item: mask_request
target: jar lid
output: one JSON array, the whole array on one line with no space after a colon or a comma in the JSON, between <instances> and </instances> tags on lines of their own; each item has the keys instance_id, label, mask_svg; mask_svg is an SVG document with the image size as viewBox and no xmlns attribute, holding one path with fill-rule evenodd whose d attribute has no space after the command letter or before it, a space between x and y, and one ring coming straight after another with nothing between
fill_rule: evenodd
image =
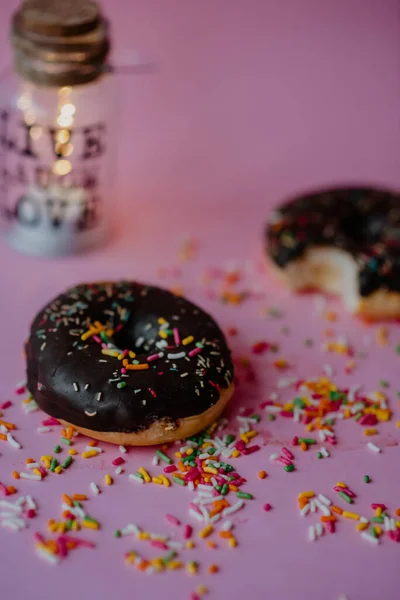
<instances>
[{"instance_id":1,"label":"jar lid","mask_svg":"<svg viewBox=\"0 0 400 600\"><path fill-rule=\"evenodd\" d=\"M25 78L39 85L56 86L71 86L91 82L104 72L104 66L110 47L109 29L108 24L97 3L91 0L25 0L20 9L14 14L12 22L11 40L14 50L16 70Z\"/></svg>"}]
</instances>

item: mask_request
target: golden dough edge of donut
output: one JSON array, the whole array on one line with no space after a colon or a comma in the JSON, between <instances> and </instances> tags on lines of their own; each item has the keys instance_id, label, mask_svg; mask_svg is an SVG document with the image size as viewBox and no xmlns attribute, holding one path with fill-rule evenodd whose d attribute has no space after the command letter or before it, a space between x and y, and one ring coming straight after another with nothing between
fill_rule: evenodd
<instances>
[{"instance_id":1,"label":"golden dough edge of donut","mask_svg":"<svg viewBox=\"0 0 400 600\"><path fill-rule=\"evenodd\" d=\"M179 419L179 423L178 427L166 431L165 427L169 425L169 422L158 421L154 423L147 429L142 431L129 433L123 432L107 432L97 431L75 425L62 419L58 419L60 423L67 427L71 427L80 433L92 438L102 441L118 445L131 446L146 446L155 445L172 442L190 437L205 429L215 421L220 415L228 403L232 396L234 391L234 385L232 384L221 392L219 400L212 406L201 414Z\"/></svg>"},{"instance_id":2,"label":"golden dough edge of donut","mask_svg":"<svg viewBox=\"0 0 400 600\"><path fill-rule=\"evenodd\" d=\"M293 261L283 268L278 267L267 254L266 258L268 271L272 273L292 291L299 292L311 289L341 296L344 303L348 310L357 316L370 320L400 319L400 293L381 289L365 297L359 295L357 287L357 265L351 254L342 250L330 247L314 247L306 251L304 255Z\"/></svg>"}]
</instances>

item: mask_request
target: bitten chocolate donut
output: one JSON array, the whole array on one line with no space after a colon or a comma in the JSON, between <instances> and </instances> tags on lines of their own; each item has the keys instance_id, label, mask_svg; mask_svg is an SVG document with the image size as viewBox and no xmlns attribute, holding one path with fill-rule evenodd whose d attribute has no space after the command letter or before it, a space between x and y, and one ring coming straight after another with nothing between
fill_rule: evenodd
<instances>
[{"instance_id":1,"label":"bitten chocolate donut","mask_svg":"<svg viewBox=\"0 0 400 600\"><path fill-rule=\"evenodd\" d=\"M327 190L300 196L282 205L272 216L266 230L266 242L268 255L289 286L295 290L314 288L342 295L346 305L354 313L371 318L400 318L400 194L385 190L362 187L350 187Z\"/></svg>"},{"instance_id":2,"label":"bitten chocolate donut","mask_svg":"<svg viewBox=\"0 0 400 600\"><path fill-rule=\"evenodd\" d=\"M116 444L148 445L168 442L193 435L206 427L218 417L233 393L233 363L224 336L215 321L206 313L192 303L165 290L135 282L105 282L79 285L60 295L41 310L34 319L26 346L28 388L40 407L51 416L89 436Z\"/></svg>"}]
</instances>

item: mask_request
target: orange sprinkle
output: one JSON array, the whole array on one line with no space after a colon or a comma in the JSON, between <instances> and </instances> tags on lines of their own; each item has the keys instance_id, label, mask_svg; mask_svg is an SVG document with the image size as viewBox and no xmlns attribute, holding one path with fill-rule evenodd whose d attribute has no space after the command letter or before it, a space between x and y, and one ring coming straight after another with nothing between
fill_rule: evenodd
<instances>
[{"instance_id":1,"label":"orange sprinkle","mask_svg":"<svg viewBox=\"0 0 400 600\"><path fill-rule=\"evenodd\" d=\"M63 502L67 504L67 505L71 507L73 506L73 502L71 498L66 494L63 494L62 497Z\"/></svg>"},{"instance_id":2,"label":"orange sprinkle","mask_svg":"<svg viewBox=\"0 0 400 600\"><path fill-rule=\"evenodd\" d=\"M388 331L387 327L381 326L377 331L376 337L377 343L380 347L384 347L388 345Z\"/></svg>"},{"instance_id":3,"label":"orange sprinkle","mask_svg":"<svg viewBox=\"0 0 400 600\"><path fill-rule=\"evenodd\" d=\"M261 470L260 472L259 470L258 477L260 479L265 479L267 476L267 474L265 470Z\"/></svg>"},{"instance_id":4,"label":"orange sprinkle","mask_svg":"<svg viewBox=\"0 0 400 600\"><path fill-rule=\"evenodd\" d=\"M286 359L282 358L277 358L273 363L274 367L282 370L288 368L289 365Z\"/></svg>"},{"instance_id":5,"label":"orange sprinkle","mask_svg":"<svg viewBox=\"0 0 400 600\"><path fill-rule=\"evenodd\" d=\"M88 446L89 446L93 447L97 445L97 440L92 439L92 440L89 441Z\"/></svg>"},{"instance_id":6,"label":"orange sprinkle","mask_svg":"<svg viewBox=\"0 0 400 600\"><path fill-rule=\"evenodd\" d=\"M329 516L321 516L320 519L321 522L336 522L337 518L333 515Z\"/></svg>"},{"instance_id":7,"label":"orange sprinkle","mask_svg":"<svg viewBox=\"0 0 400 600\"><path fill-rule=\"evenodd\" d=\"M364 429L363 431L363 435L368 436L374 435L377 434L377 430L374 428L370 428L368 429Z\"/></svg>"},{"instance_id":8,"label":"orange sprinkle","mask_svg":"<svg viewBox=\"0 0 400 600\"><path fill-rule=\"evenodd\" d=\"M146 363L142 364L129 364L124 367L128 370L145 370L149 368L149 365Z\"/></svg>"},{"instance_id":9,"label":"orange sprinkle","mask_svg":"<svg viewBox=\"0 0 400 600\"><path fill-rule=\"evenodd\" d=\"M87 500L87 495L85 494L74 494L73 496L73 500L76 501L83 501Z\"/></svg>"},{"instance_id":10,"label":"orange sprinkle","mask_svg":"<svg viewBox=\"0 0 400 600\"><path fill-rule=\"evenodd\" d=\"M214 541L210 540L207 542L207 546L211 549L216 549L217 546L216 545Z\"/></svg>"},{"instance_id":11,"label":"orange sprinkle","mask_svg":"<svg viewBox=\"0 0 400 600\"><path fill-rule=\"evenodd\" d=\"M30 464L35 462L36 461L32 458L27 458L26 460L26 464Z\"/></svg>"},{"instance_id":12,"label":"orange sprinkle","mask_svg":"<svg viewBox=\"0 0 400 600\"><path fill-rule=\"evenodd\" d=\"M179 467L180 471L184 472L188 471L187 470L182 460L179 460L178 465L178 469Z\"/></svg>"},{"instance_id":13,"label":"orange sprinkle","mask_svg":"<svg viewBox=\"0 0 400 600\"><path fill-rule=\"evenodd\" d=\"M234 492L238 491L238 489L236 485L231 484L230 483L228 487L230 491L234 491Z\"/></svg>"},{"instance_id":14,"label":"orange sprinkle","mask_svg":"<svg viewBox=\"0 0 400 600\"><path fill-rule=\"evenodd\" d=\"M327 321L334 322L337 320L337 315L335 312L331 311L327 311L324 316Z\"/></svg>"},{"instance_id":15,"label":"orange sprinkle","mask_svg":"<svg viewBox=\"0 0 400 600\"><path fill-rule=\"evenodd\" d=\"M13 472L12 470L12 477L16 479L20 479L20 476L18 472L14 470Z\"/></svg>"},{"instance_id":16,"label":"orange sprinkle","mask_svg":"<svg viewBox=\"0 0 400 600\"><path fill-rule=\"evenodd\" d=\"M220 531L218 536L224 539L228 539L234 536L233 535L230 531Z\"/></svg>"},{"instance_id":17,"label":"orange sprinkle","mask_svg":"<svg viewBox=\"0 0 400 600\"><path fill-rule=\"evenodd\" d=\"M332 511L340 515L342 515L343 511L341 508L335 505L331 505L331 507L330 507Z\"/></svg>"},{"instance_id":18,"label":"orange sprinkle","mask_svg":"<svg viewBox=\"0 0 400 600\"><path fill-rule=\"evenodd\" d=\"M7 436L5 434L1 433L0 434L0 439L5 440L7 440Z\"/></svg>"},{"instance_id":19,"label":"orange sprinkle","mask_svg":"<svg viewBox=\"0 0 400 600\"><path fill-rule=\"evenodd\" d=\"M7 490L9 494L10 495L11 495L17 492L17 490L14 486L10 485L11 486L8 486Z\"/></svg>"},{"instance_id":20,"label":"orange sprinkle","mask_svg":"<svg viewBox=\"0 0 400 600\"><path fill-rule=\"evenodd\" d=\"M308 449L308 447L306 443L305 442L301 442L300 445L302 451L307 451Z\"/></svg>"},{"instance_id":21,"label":"orange sprinkle","mask_svg":"<svg viewBox=\"0 0 400 600\"><path fill-rule=\"evenodd\" d=\"M211 564L208 568L208 573L210 574L214 574L219 572L219 566L215 564Z\"/></svg>"},{"instance_id":22,"label":"orange sprinkle","mask_svg":"<svg viewBox=\"0 0 400 600\"><path fill-rule=\"evenodd\" d=\"M74 431L75 430L71 427L67 427L66 430L66 436L64 436L68 439L72 439Z\"/></svg>"},{"instance_id":23,"label":"orange sprinkle","mask_svg":"<svg viewBox=\"0 0 400 600\"><path fill-rule=\"evenodd\" d=\"M400 517L400 508L399 508L395 510L395 515L399 517Z\"/></svg>"},{"instance_id":24,"label":"orange sprinkle","mask_svg":"<svg viewBox=\"0 0 400 600\"><path fill-rule=\"evenodd\" d=\"M16 429L16 425L12 423L7 422L2 420L0 420L0 424L5 426L8 430L14 430Z\"/></svg>"}]
</instances>

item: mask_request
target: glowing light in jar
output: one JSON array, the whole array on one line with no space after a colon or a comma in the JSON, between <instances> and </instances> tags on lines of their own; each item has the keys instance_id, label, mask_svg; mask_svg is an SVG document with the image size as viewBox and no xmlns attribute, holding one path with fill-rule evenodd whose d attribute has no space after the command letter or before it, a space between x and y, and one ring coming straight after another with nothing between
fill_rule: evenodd
<instances>
[{"instance_id":1,"label":"glowing light in jar","mask_svg":"<svg viewBox=\"0 0 400 600\"><path fill-rule=\"evenodd\" d=\"M60 176L64 176L71 172L72 167L71 163L67 160L63 159L58 159L53 165L52 169L54 174Z\"/></svg>"},{"instance_id":2,"label":"glowing light in jar","mask_svg":"<svg viewBox=\"0 0 400 600\"><path fill-rule=\"evenodd\" d=\"M60 113L65 116L72 116L74 115L76 111L76 107L72 103L69 103L62 105Z\"/></svg>"},{"instance_id":3,"label":"glowing light in jar","mask_svg":"<svg viewBox=\"0 0 400 600\"><path fill-rule=\"evenodd\" d=\"M66 129L61 129L56 132L56 141L61 144L67 143L70 137L70 132Z\"/></svg>"},{"instance_id":4,"label":"glowing light in jar","mask_svg":"<svg viewBox=\"0 0 400 600\"><path fill-rule=\"evenodd\" d=\"M61 127L66 128L64 127L69 127L72 125L73 121L73 117L71 115L67 115L61 114L57 117L57 124Z\"/></svg>"},{"instance_id":5,"label":"glowing light in jar","mask_svg":"<svg viewBox=\"0 0 400 600\"><path fill-rule=\"evenodd\" d=\"M36 126L31 127L30 131L30 135L33 140L38 140L43 134L43 128L38 125L34 125Z\"/></svg>"}]
</instances>

